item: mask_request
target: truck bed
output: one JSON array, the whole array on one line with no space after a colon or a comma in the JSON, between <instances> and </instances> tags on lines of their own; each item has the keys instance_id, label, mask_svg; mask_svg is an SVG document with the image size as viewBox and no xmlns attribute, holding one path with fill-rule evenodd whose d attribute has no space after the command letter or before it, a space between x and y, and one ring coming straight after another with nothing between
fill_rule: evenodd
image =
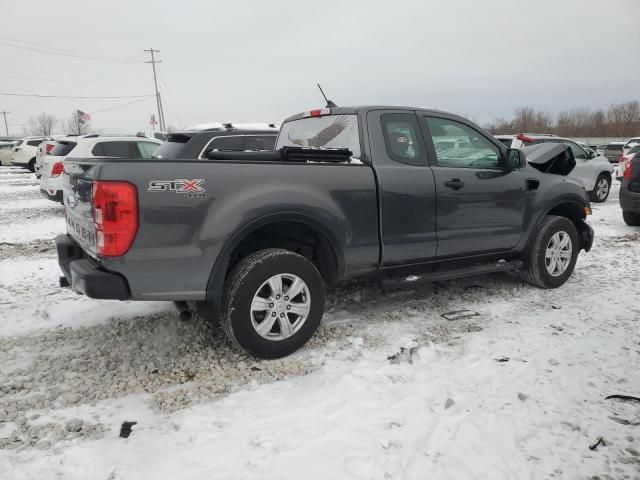
<instances>
[{"instance_id":1,"label":"truck bed","mask_svg":"<svg viewBox=\"0 0 640 480\"><path fill-rule=\"evenodd\" d=\"M376 268L379 256L376 184L372 168L368 165L339 163L310 163L251 160L245 154L245 159L229 160L188 160L176 159L140 160L107 158L76 159L65 162L64 202L67 207L68 232L84 251L104 269L124 276L130 281L130 299L169 300L205 300L213 264L225 248L233 244L232 235L268 220L299 220L310 225L332 225L326 235L343 255L337 268L354 274ZM125 256L114 258L97 258L92 215L91 198L94 181L120 181L125 179L137 188L139 224L135 240ZM180 282L166 282L167 273L180 278Z\"/></svg>"}]
</instances>

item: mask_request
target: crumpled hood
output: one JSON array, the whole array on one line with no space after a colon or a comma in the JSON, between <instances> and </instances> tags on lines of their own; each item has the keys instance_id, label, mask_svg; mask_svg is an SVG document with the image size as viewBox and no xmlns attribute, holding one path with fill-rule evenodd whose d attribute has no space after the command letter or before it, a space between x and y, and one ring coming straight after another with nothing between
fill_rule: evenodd
<instances>
[{"instance_id":1,"label":"crumpled hood","mask_svg":"<svg viewBox=\"0 0 640 480\"><path fill-rule=\"evenodd\" d=\"M533 167L545 173L551 173L566 176L574 169L576 162L572 150L568 145L560 143L541 143L525 147L521 150L525 152L528 163Z\"/></svg>"}]
</instances>

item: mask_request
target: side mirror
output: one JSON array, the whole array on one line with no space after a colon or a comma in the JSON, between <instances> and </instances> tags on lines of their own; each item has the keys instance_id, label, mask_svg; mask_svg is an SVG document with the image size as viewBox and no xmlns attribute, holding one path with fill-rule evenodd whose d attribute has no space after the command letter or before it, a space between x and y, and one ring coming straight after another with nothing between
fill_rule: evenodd
<instances>
[{"instance_id":1,"label":"side mirror","mask_svg":"<svg viewBox=\"0 0 640 480\"><path fill-rule=\"evenodd\" d=\"M596 153L592 150L588 150L590 151L587 151L587 157L588 159L592 159L596 157Z\"/></svg>"},{"instance_id":2,"label":"side mirror","mask_svg":"<svg viewBox=\"0 0 640 480\"><path fill-rule=\"evenodd\" d=\"M526 155L523 150L513 148L509 148L507 152L507 165L506 167L508 171L524 168L527 164Z\"/></svg>"}]
</instances>

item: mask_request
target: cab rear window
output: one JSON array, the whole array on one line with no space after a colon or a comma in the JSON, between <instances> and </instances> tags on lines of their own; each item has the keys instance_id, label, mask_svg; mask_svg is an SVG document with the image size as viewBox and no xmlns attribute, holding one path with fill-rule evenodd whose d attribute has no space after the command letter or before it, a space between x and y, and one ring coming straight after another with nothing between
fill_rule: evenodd
<instances>
[{"instance_id":1,"label":"cab rear window","mask_svg":"<svg viewBox=\"0 0 640 480\"><path fill-rule=\"evenodd\" d=\"M346 148L351 151L354 158L360 158L361 154L358 130L358 121L356 115L329 115L317 117L309 117L291 121L284 124L278 137L276 150L286 146L293 147L324 148L331 149Z\"/></svg>"}]
</instances>

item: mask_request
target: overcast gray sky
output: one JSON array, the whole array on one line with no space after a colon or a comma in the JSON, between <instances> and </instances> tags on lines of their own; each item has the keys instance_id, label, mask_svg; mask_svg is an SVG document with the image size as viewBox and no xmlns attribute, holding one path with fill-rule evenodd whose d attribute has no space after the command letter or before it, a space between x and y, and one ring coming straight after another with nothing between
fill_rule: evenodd
<instances>
[{"instance_id":1,"label":"overcast gray sky","mask_svg":"<svg viewBox=\"0 0 640 480\"><path fill-rule=\"evenodd\" d=\"M640 98L640 0L387 0L262 1L258 0L208 1L175 0L94 2L90 1L0 0L2 27L0 35L0 92L84 96L120 96L153 94L152 72L142 49L159 48L161 83L169 124L179 127L214 121L280 121L290 114L324 105L315 84L320 82L330 98L340 105L381 104L426 106L456 112L483 123L497 116L509 116L516 106L527 105L552 112L577 106L604 107L611 103ZM30 116L44 111L66 118L76 107L93 115L93 126L107 132L130 132L144 128L155 109L153 98L101 113L97 111L127 103L136 99L41 99L0 96L0 110L8 110L13 132L20 131ZM99 61L54 55L6 46L19 40L28 48L53 48L134 62Z\"/></svg>"}]
</instances>

